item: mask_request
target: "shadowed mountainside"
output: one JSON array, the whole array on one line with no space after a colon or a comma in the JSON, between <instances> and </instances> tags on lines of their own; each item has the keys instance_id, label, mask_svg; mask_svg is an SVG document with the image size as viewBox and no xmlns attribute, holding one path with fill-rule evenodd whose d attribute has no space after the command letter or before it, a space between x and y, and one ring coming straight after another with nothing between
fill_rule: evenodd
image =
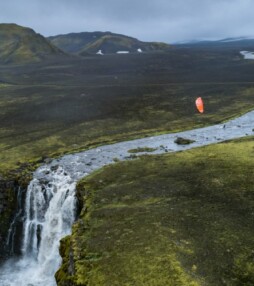
<instances>
[{"instance_id":1,"label":"shadowed mountainside","mask_svg":"<svg viewBox=\"0 0 254 286\"><path fill-rule=\"evenodd\" d=\"M169 44L154 42L142 42L137 39L123 35L109 32L84 32L82 33L69 33L71 34L53 36L48 38L52 44L69 53L73 53L81 55L87 55L87 53L97 53L100 49L103 53L110 54L115 53L119 51L128 51L134 53L144 51L156 51L165 50L169 48Z\"/></svg>"},{"instance_id":2,"label":"shadowed mountainside","mask_svg":"<svg viewBox=\"0 0 254 286\"><path fill-rule=\"evenodd\" d=\"M53 45L42 36L39 34L35 33L32 29L19 26L15 24L0 24L0 63L10 63L14 64L32 62L41 60L51 56L63 55L63 52Z\"/></svg>"}]
</instances>

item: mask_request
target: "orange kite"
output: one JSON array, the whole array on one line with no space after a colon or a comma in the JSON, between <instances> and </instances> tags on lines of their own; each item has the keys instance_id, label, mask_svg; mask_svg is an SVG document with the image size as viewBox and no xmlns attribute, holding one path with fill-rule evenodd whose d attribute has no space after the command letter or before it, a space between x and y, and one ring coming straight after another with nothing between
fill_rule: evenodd
<instances>
[{"instance_id":1,"label":"orange kite","mask_svg":"<svg viewBox=\"0 0 254 286\"><path fill-rule=\"evenodd\" d=\"M195 102L196 104L196 106L199 112L202 113L204 112L204 106L203 101L201 97L198 97Z\"/></svg>"}]
</instances>

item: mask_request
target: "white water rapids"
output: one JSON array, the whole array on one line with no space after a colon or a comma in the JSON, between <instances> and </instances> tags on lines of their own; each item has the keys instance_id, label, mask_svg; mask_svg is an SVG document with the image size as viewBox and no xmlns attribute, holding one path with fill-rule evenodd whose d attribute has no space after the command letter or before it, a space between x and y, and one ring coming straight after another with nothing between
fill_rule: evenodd
<instances>
[{"instance_id":1,"label":"white water rapids","mask_svg":"<svg viewBox=\"0 0 254 286\"><path fill-rule=\"evenodd\" d=\"M33 178L29 185L26 196L24 225L23 230L22 257L18 259L9 259L0 270L0 286L52 286L56 285L54 274L61 264L61 260L58 249L60 239L71 233L71 226L75 219L75 208L76 204L75 191L76 182L83 177L100 168L108 164L113 163L115 159L122 160L130 159L128 150L145 147L155 148L150 154L160 154L166 152L172 152L179 151L241 137L254 134L254 110L236 119L230 121L225 124L220 124L208 127L176 133L150 137L108 145L71 155L64 156L38 168L34 173ZM195 142L189 145L178 145L173 141L179 136L190 139L195 140Z\"/></svg>"},{"instance_id":2,"label":"white water rapids","mask_svg":"<svg viewBox=\"0 0 254 286\"><path fill-rule=\"evenodd\" d=\"M75 218L75 183L60 166L54 170L47 167L42 167L39 171L41 178L34 178L30 183L27 190L25 206L25 218L23 230L22 257L19 261L12 259L5 264L0 275L0 285L4 286L11 285L29 286L36 285L41 285L46 286L55 285L54 275L60 264L61 260L58 254L59 242L61 238L69 234ZM45 174L50 174L50 178L42 179Z\"/></svg>"}]
</instances>

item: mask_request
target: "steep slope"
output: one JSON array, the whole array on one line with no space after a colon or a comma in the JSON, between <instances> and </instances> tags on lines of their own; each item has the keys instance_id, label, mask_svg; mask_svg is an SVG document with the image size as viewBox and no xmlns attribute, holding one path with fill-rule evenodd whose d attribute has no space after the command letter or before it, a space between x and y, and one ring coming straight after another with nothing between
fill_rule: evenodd
<instances>
[{"instance_id":1,"label":"steep slope","mask_svg":"<svg viewBox=\"0 0 254 286\"><path fill-rule=\"evenodd\" d=\"M88 53L97 53L100 49L103 53L110 54L115 53L119 51L127 51L133 53L144 51L156 51L168 49L169 45L164 43L152 42L142 42L137 39L123 35L109 32L85 32L81 33L74 33L63 35L53 36L48 38L52 44L65 51L66 52L84 55Z\"/></svg>"},{"instance_id":2,"label":"steep slope","mask_svg":"<svg viewBox=\"0 0 254 286\"><path fill-rule=\"evenodd\" d=\"M38 61L49 56L64 54L58 48L53 46L49 41L39 34L35 33L32 29L19 26L15 24L0 24L0 63L18 63L31 62Z\"/></svg>"}]
</instances>

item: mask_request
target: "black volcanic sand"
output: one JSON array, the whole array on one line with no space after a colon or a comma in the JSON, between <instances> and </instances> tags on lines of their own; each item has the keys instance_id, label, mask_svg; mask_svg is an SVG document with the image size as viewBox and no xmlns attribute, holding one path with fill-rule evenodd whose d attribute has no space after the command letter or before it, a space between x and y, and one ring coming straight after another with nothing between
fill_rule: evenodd
<instances>
[{"instance_id":1,"label":"black volcanic sand","mask_svg":"<svg viewBox=\"0 0 254 286\"><path fill-rule=\"evenodd\" d=\"M0 172L16 167L17 163L38 160L84 149L97 145L156 134L194 128L217 123L237 115L253 108L253 88L252 77L254 66L254 62L243 60L237 50L185 48L172 48L169 52L131 55L90 56L82 59L73 57L66 59L57 59L37 64L9 66L1 66L0 75L0 103L1 107L0 116ZM205 114L201 115L196 112L194 101L197 96L202 96L205 102Z\"/></svg>"}]
</instances>

